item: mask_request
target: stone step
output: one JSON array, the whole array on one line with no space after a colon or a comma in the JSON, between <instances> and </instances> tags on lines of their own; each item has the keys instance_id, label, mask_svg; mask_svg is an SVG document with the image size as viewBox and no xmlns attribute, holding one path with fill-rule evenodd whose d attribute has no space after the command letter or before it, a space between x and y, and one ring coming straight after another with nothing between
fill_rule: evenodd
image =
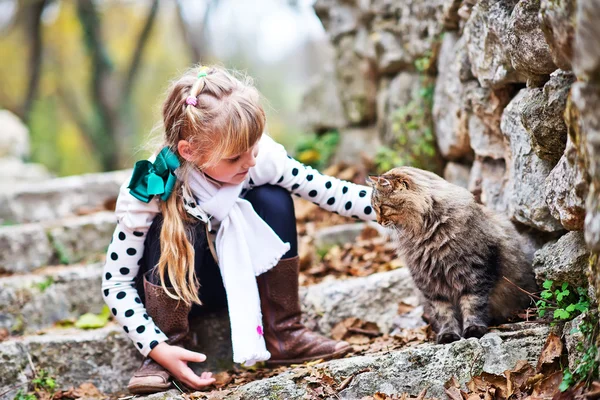
<instances>
[{"instance_id":1,"label":"stone step","mask_svg":"<svg viewBox=\"0 0 600 400\"><path fill-rule=\"evenodd\" d=\"M121 186L131 174L131 170L121 170L105 173L89 174L50 179L39 183L24 183L7 189L0 192L0 225L8 225L49 220L54 220L74 215L87 214L91 210L97 211L111 209Z\"/></svg>"},{"instance_id":2,"label":"stone step","mask_svg":"<svg viewBox=\"0 0 600 400\"><path fill-rule=\"evenodd\" d=\"M32 333L62 320L76 318L87 312L99 313L104 304L101 292L102 263L95 264L52 267L41 269L32 274L11 276L0 278L0 328L5 328L14 333ZM327 335L335 324L348 317L356 317L378 323L383 332L389 332L393 318L396 314L398 301L412 295L414 290L408 269L402 268L365 277L326 281L312 286L300 288L300 298L304 311L304 317L308 326Z\"/></svg>"},{"instance_id":3,"label":"stone step","mask_svg":"<svg viewBox=\"0 0 600 400\"><path fill-rule=\"evenodd\" d=\"M116 218L113 211L104 211L82 216L70 217L57 220L10 226L0 226L0 272L9 273L27 273L44 266L55 264L72 264L91 256L104 255L116 225Z\"/></svg>"},{"instance_id":4,"label":"stone step","mask_svg":"<svg viewBox=\"0 0 600 400\"><path fill-rule=\"evenodd\" d=\"M8 398L12 399L18 390L27 386L27 382L31 380L32 372L28 356L37 370L43 369L56 379L58 387L67 388L71 386L77 387L83 383L90 382L107 394L125 393L128 380L139 366L143 358L131 341L116 323L110 322L107 326L94 330L68 329L54 328L46 330L43 335L32 335L14 338L0 343L0 391L0 395L11 387ZM207 354L207 362L190 364L192 368L197 374L207 370L214 371L223 371L232 367L232 350L228 341L231 336L226 311L206 314L193 321L191 330L196 333L194 338L197 342L187 348ZM215 342L225 343L221 346L214 346Z\"/></svg>"},{"instance_id":5,"label":"stone step","mask_svg":"<svg viewBox=\"0 0 600 400\"><path fill-rule=\"evenodd\" d=\"M38 370L44 370L56 379L58 387L67 388L71 386L77 387L84 382L91 382L106 393L124 392L128 381L132 373L140 364L142 357L122 330L115 324L100 329L87 331L75 329L55 329L48 331L45 335L27 336L0 342L0 393L7 391L2 398L13 399L19 389L26 389L27 383L32 377L32 365Z\"/></svg>"},{"instance_id":6,"label":"stone step","mask_svg":"<svg viewBox=\"0 0 600 400\"><path fill-rule=\"evenodd\" d=\"M89 380L106 393L112 393L123 389L138 363L137 350L118 326L112 325L95 331L84 331L73 329L46 329L44 334L10 339L0 344L0 359L11 359L10 363L0 365L0 387L11 382L25 382L22 377L29 367L23 354L31 354L36 364L58 377L61 385L78 385ZM0 279L0 303L3 326L20 323L25 331L49 325L53 320L77 317L84 312L99 312L103 304L100 291L101 265L96 264L87 266L73 266L53 269L50 275L39 274L23 276L14 276ZM376 321L388 330L397 309L398 300L413 295L413 287L406 269L401 269L372 275L368 277L326 282L306 288L301 288L301 296L306 320L324 333L329 334L329 327L346 318L354 316ZM229 369L232 364L229 323L226 310L198 318L193 324L197 342L194 348L210 357L207 364L197 365L197 371L207 367L214 371ZM48 276L54 276L55 281L42 291L38 286Z\"/></svg>"},{"instance_id":7,"label":"stone step","mask_svg":"<svg viewBox=\"0 0 600 400\"><path fill-rule=\"evenodd\" d=\"M97 264L53 267L42 269L33 274L21 275L16 275L0 278L0 328L5 328L14 334L30 333L49 326L59 321L76 318L87 312L99 313L102 309L104 303L101 292L102 264Z\"/></svg>"},{"instance_id":8,"label":"stone step","mask_svg":"<svg viewBox=\"0 0 600 400\"><path fill-rule=\"evenodd\" d=\"M381 392L389 395L407 393L416 396L424 389L428 387L427 398L446 398L443 384L453 376L463 385L471 379L471 374L475 376L484 372L501 375L505 371L513 368L519 360L526 360L534 367L550 330L548 325L525 323L513 324L511 331L491 331L480 339L461 340L447 345L422 344L417 346L388 352L352 357L326 362L310 367L300 367L271 378L255 381L241 386L229 392L204 393L205 398L245 400L264 399L283 399L290 400L307 398L309 380L303 379L310 376L310 371L327 374L333 378L338 385L348 377L352 377L350 383L333 398L356 400ZM176 389L168 392L139 397L138 400L155 400L164 399L181 400L185 398Z\"/></svg>"}]
</instances>

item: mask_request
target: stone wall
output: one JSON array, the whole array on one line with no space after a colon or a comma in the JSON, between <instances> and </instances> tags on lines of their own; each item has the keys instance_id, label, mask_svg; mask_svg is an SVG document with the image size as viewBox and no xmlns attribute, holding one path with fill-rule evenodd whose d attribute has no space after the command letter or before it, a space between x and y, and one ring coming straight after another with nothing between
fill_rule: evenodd
<instances>
[{"instance_id":1,"label":"stone wall","mask_svg":"<svg viewBox=\"0 0 600 400\"><path fill-rule=\"evenodd\" d=\"M324 75L313 83L304 99L307 127L315 131L337 128L342 134L342 158L357 160L360 149L373 155L379 143L393 148L401 161L441 172L436 156L423 151L423 142L432 131L443 162L445 179L467 187L486 206L508 215L521 231L535 261L539 280L554 279L582 285L581 272L590 270L590 283L599 288L600 218L600 23L600 0L316 0L315 9L329 36L335 56Z\"/></svg>"}]
</instances>

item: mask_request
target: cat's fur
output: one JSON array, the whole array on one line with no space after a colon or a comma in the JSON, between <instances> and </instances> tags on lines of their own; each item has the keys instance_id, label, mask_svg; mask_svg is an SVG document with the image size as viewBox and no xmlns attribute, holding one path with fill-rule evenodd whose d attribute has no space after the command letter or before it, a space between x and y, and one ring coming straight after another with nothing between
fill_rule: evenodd
<instances>
[{"instance_id":1,"label":"cat's fur","mask_svg":"<svg viewBox=\"0 0 600 400\"><path fill-rule=\"evenodd\" d=\"M464 337L480 337L487 331L488 325L502 322L516 310L526 308L530 302L529 296L518 289L515 284L529 292L536 292L536 286L532 268L521 247L518 233L509 221L476 203L474 197L468 190L452 184L431 172L409 167L394 168L383 175L369 177L368 184L373 187L372 201L378 223L391 229L398 245L398 251L407 263L415 283L426 299L426 311L429 315L439 343L448 343ZM508 278L514 285L503 278Z\"/></svg>"}]
</instances>

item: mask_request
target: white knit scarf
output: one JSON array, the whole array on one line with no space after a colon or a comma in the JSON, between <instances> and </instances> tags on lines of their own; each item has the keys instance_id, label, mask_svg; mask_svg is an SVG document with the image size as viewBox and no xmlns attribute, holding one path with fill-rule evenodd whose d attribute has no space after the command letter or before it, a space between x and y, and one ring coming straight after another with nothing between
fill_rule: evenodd
<instances>
[{"instance_id":1,"label":"white knit scarf","mask_svg":"<svg viewBox=\"0 0 600 400\"><path fill-rule=\"evenodd\" d=\"M194 200L186 200L186 208L192 215L205 213L210 216L206 222L210 224L210 217L215 219L221 223L216 238L216 249L219 260L219 265L227 297L231 329L234 362L250 366L259 361L267 360L271 357L265 346L259 294L255 277L271 269L290 248L289 243L284 243L271 228L254 210L251 204L240 196L242 184L235 185L225 184L219 186L212 182L200 171L194 171L189 176L188 185L200 204L189 204Z\"/></svg>"}]
</instances>

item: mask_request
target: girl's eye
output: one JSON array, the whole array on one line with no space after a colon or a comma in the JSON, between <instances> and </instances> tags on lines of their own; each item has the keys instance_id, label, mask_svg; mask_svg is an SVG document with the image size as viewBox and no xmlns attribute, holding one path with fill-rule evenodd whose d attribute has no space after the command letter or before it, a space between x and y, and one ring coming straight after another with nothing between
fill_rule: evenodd
<instances>
[{"instance_id":1,"label":"girl's eye","mask_svg":"<svg viewBox=\"0 0 600 400\"><path fill-rule=\"evenodd\" d=\"M238 161L240 158L240 156L237 156L235 157L227 160L231 163L234 163Z\"/></svg>"}]
</instances>

